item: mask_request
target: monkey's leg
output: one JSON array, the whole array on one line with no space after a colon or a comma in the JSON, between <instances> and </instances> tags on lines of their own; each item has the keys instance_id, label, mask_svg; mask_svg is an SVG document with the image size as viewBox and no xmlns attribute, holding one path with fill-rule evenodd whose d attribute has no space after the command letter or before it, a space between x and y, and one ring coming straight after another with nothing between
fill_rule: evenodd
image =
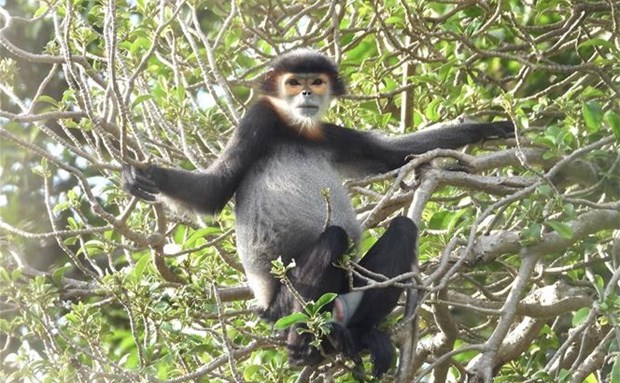
<instances>
[{"instance_id":1,"label":"monkey's leg","mask_svg":"<svg viewBox=\"0 0 620 383\"><path fill-rule=\"evenodd\" d=\"M331 226L324 231L311 249L295 259L296 266L288 275L290 281L296 291L305 301L316 300L327 292L342 293L347 288L346 271L333 265L339 261L348 248L348 236L342 228L335 226ZM304 327L296 325L289 330L287 342L290 362L294 364L302 364L311 365L316 364L323 360L321 353L315 348L310 345L312 335L304 331ZM284 316L303 309L302 305L287 287L281 286L276 297L274 304L284 306L278 308ZM323 341L324 352L331 353L336 349L353 349L352 343L343 328L337 328L342 331L334 335L337 344L331 344L331 341ZM324 309L331 310L332 304L328 304ZM344 341L349 345L341 345Z\"/></svg>"},{"instance_id":2,"label":"monkey's leg","mask_svg":"<svg viewBox=\"0 0 620 383\"><path fill-rule=\"evenodd\" d=\"M380 274L387 278L393 278L411 271L411 265L415 255L415 249L417 238L417 227L411 220L405 217L396 217L383 235L359 262L360 266L374 274ZM354 291L340 296L336 305L335 317L338 322L349 327L363 325L370 327L375 326L393 310L403 289L396 287L387 287L360 291ZM367 281L359 277L354 277L354 287L361 287L367 285ZM341 302L346 307L340 307Z\"/></svg>"},{"instance_id":3,"label":"monkey's leg","mask_svg":"<svg viewBox=\"0 0 620 383\"><path fill-rule=\"evenodd\" d=\"M339 261L348 248L348 237L345 231L337 226L330 226L322 233L312 247L302 254L295 258L296 265L287 275L295 290L306 300L315 300L327 292L341 293L346 286L344 270L334 267L333 264ZM282 317L290 314L303 308L286 286L279 284L273 299L269 306L262 315L264 319L274 322Z\"/></svg>"},{"instance_id":4,"label":"monkey's leg","mask_svg":"<svg viewBox=\"0 0 620 383\"><path fill-rule=\"evenodd\" d=\"M301 296L306 300L315 300L324 294L330 292L340 293L346 288L346 271L340 268L334 267L335 263L339 262L347 250L349 245L347 233L340 226L329 226L321 235L313 247L303 255L295 259L296 266L290 273L289 277L294 287Z\"/></svg>"},{"instance_id":5,"label":"monkey's leg","mask_svg":"<svg viewBox=\"0 0 620 383\"><path fill-rule=\"evenodd\" d=\"M388 287L359 291L355 291L338 297L334 307L334 316L340 325L346 326L354 339L356 352L360 352L365 349L369 350L373 364L373 375L380 376L388 370L391 364L394 353L393 347L388 335L375 328L396 306L403 289L398 287ZM388 278L393 278L410 271L415 254L415 249L417 238L417 227L411 220L405 217L398 217L393 220L388 229L358 264L372 273L383 275ZM360 287L366 285L366 281L356 276L354 280L354 287Z\"/></svg>"}]
</instances>

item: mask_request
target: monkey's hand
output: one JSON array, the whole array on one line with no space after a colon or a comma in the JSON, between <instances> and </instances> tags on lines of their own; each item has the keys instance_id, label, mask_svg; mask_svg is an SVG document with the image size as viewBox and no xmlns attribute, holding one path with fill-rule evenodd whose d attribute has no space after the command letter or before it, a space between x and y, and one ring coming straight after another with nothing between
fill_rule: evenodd
<instances>
[{"instance_id":1,"label":"monkey's hand","mask_svg":"<svg viewBox=\"0 0 620 383\"><path fill-rule=\"evenodd\" d=\"M515 128L513 122L508 120L495 122L490 123L484 134L483 140L503 139L515 137Z\"/></svg>"},{"instance_id":2,"label":"monkey's hand","mask_svg":"<svg viewBox=\"0 0 620 383\"><path fill-rule=\"evenodd\" d=\"M315 340L314 336L307 332L299 333L297 331L298 327L292 327L289 331L287 342L289 361L292 365L317 365L325 359L324 355L341 354L352 360L357 364L361 364L361 359L357 350L351 333L347 328L332 321L330 325L331 329L328 335L320 341L321 350L310 343Z\"/></svg>"},{"instance_id":3,"label":"monkey's hand","mask_svg":"<svg viewBox=\"0 0 620 383\"><path fill-rule=\"evenodd\" d=\"M160 189L153 177L153 171L156 167L151 165L145 168L142 168L126 165L122 168L122 174L123 188L132 195L147 201L156 201L157 196L160 192Z\"/></svg>"}]
</instances>

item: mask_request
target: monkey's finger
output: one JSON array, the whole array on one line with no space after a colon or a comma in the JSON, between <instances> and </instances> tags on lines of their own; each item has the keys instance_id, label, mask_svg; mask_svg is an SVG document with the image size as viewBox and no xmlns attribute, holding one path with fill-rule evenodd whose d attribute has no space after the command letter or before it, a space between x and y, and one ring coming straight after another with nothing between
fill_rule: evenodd
<instances>
[{"instance_id":1,"label":"monkey's finger","mask_svg":"<svg viewBox=\"0 0 620 383\"><path fill-rule=\"evenodd\" d=\"M134 167L130 166L123 166L123 169L121 175L124 188L129 192L132 186L138 182L137 179L141 174L140 170Z\"/></svg>"},{"instance_id":2,"label":"monkey's finger","mask_svg":"<svg viewBox=\"0 0 620 383\"><path fill-rule=\"evenodd\" d=\"M160 192L160 190L156 183L152 180L146 176L141 174L137 174L135 178L135 182L139 187L141 189L147 192L154 194L156 194Z\"/></svg>"},{"instance_id":3,"label":"monkey's finger","mask_svg":"<svg viewBox=\"0 0 620 383\"><path fill-rule=\"evenodd\" d=\"M133 184L135 179L134 170L135 169L131 166L125 165L122 168L121 175L122 181L123 179L123 184Z\"/></svg>"},{"instance_id":4,"label":"monkey's finger","mask_svg":"<svg viewBox=\"0 0 620 383\"><path fill-rule=\"evenodd\" d=\"M514 124L510 121L506 120L507 121L502 121L493 123L492 127L496 133L489 138L511 138L515 136L514 128Z\"/></svg>"},{"instance_id":5,"label":"monkey's finger","mask_svg":"<svg viewBox=\"0 0 620 383\"><path fill-rule=\"evenodd\" d=\"M124 189L131 193L135 195L133 191L139 189L145 192L152 194L156 194L160 192L160 190L156 183L147 176L142 169L137 168L130 166L124 166L121 175L122 175L123 185Z\"/></svg>"},{"instance_id":6,"label":"monkey's finger","mask_svg":"<svg viewBox=\"0 0 620 383\"><path fill-rule=\"evenodd\" d=\"M156 194L150 193L142 189L136 185L135 184L128 187L128 192L132 195L139 198L149 202L155 202L157 198Z\"/></svg>"}]
</instances>

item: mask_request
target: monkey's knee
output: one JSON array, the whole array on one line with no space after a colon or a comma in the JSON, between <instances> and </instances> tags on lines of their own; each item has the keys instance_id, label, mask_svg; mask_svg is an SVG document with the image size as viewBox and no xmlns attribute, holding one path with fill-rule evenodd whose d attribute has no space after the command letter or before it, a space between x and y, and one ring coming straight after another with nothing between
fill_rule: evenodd
<instances>
[{"instance_id":1,"label":"monkey's knee","mask_svg":"<svg viewBox=\"0 0 620 383\"><path fill-rule=\"evenodd\" d=\"M338 226L328 226L319 236L315 243L307 250L303 254L296 258L297 267L293 270L291 275L296 279L298 278L303 281L316 285L317 281L316 278L325 279L335 277L322 274L334 263L338 261L341 257L347 251L349 242L347 233L344 229Z\"/></svg>"},{"instance_id":2,"label":"monkey's knee","mask_svg":"<svg viewBox=\"0 0 620 383\"><path fill-rule=\"evenodd\" d=\"M342 227L333 225L327 227L324 232L320 236L318 241L321 245L322 243L329 244L332 253L342 255L347 251L349 243L349 239L347 233Z\"/></svg>"},{"instance_id":3,"label":"monkey's knee","mask_svg":"<svg viewBox=\"0 0 620 383\"><path fill-rule=\"evenodd\" d=\"M417 237L418 231L417 225L409 218L405 216L396 216L391 222L388 228L386 233L389 232L393 232L404 235Z\"/></svg>"}]
</instances>

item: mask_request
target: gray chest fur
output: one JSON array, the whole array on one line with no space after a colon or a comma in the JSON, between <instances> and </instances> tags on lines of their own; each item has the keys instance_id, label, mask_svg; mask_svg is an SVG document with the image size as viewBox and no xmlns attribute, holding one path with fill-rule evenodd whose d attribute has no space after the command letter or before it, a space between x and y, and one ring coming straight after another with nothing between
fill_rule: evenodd
<instances>
[{"instance_id":1,"label":"gray chest fur","mask_svg":"<svg viewBox=\"0 0 620 383\"><path fill-rule=\"evenodd\" d=\"M327 208L322 190L329 189L332 210L331 224L340 226L346 230L351 239L358 241L361 230L347 194L342 184L342 180L330 160L329 153L320 149L287 143L277 146L271 155L264 158L251 169L236 192L236 226L238 251L249 280L258 275L260 279L273 278L270 274L272 260L281 256L285 264L313 245L324 229L327 216Z\"/></svg>"}]
</instances>

